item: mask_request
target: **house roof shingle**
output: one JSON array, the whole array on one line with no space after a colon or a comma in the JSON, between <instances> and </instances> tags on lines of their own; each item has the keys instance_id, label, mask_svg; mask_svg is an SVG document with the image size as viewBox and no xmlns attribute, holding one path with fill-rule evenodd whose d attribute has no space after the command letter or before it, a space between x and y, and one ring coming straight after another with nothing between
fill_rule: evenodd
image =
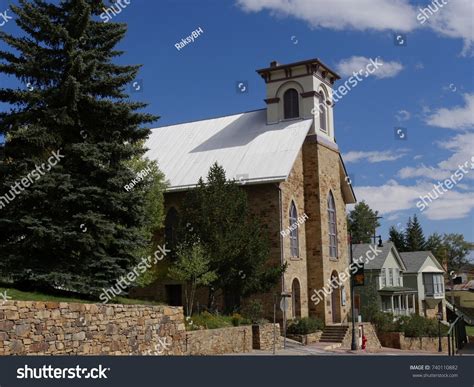
<instances>
[{"instance_id":1,"label":"house roof shingle","mask_svg":"<svg viewBox=\"0 0 474 387\"><path fill-rule=\"evenodd\" d=\"M353 245L353 257L355 262L362 258L362 262L366 262L364 268L368 270L379 270L382 268L385 261L390 251L396 248L392 242L384 242L381 248L377 247L378 250L382 251L376 255L374 253L374 259L366 261L366 255L368 251L375 248L375 245L371 244L359 244Z\"/></svg>"},{"instance_id":2,"label":"house roof shingle","mask_svg":"<svg viewBox=\"0 0 474 387\"><path fill-rule=\"evenodd\" d=\"M437 260L430 251L417 251L413 252L407 252L399 253L404 263L407 268L407 272L411 273L415 273L419 272L422 266L428 257L431 257L438 269L439 270L443 270L439 264Z\"/></svg>"}]
</instances>

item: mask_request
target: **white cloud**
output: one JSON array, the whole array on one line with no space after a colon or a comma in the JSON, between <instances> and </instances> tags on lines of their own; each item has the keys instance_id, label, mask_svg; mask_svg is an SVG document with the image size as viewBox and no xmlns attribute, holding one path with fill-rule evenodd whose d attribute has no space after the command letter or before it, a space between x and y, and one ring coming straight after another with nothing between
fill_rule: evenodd
<instances>
[{"instance_id":1,"label":"white cloud","mask_svg":"<svg viewBox=\"0 0 474 387\"><path fill-rule=\"evenodd\" d=\"M462 55L473 55L474 36L473 21L473 5L472 0L451 0L430 17L426 23L430 27L435 31L442 35L453 38L461 38L464 42L464 46L462 51Z\"/></svg>"},{"instance_id":2,"label":"white cloud","mask_svg":"<svg viewBox=\"0 0 474 387\"><path fill-rule=\"evenodd\" d=\"M348 77L353 76L354 72L357 73L361 70L366 70L368 64L371 63L371 59L363 56L353 56L342 60L336 64L336 70L340 75L344 77ZM401 63L393 61L391 62L386 62L379 58L378 57L377 61L384 64L375 69L371 75L379 79L386 78L394 77L403 69L403 65ZM373 59L374 63L376 59Z\"/></svg>"},{"instance_id":3,"label":"white cloud","mask_svg":"<svg viewBox=\"0 0 474 387\"><path fill-rule=\"evenodd\" d=\"M452 156L438 164L439 168L454 171L458 168L460 164L464 164L465 162L474 161L472 158L474 155L474 133L463 133L455 136L449 140L444 142L439 142L438 144L441 148L446 149L454 153ZM472 176L469 175L469 177L474 179L474 171L471 171Z\"/></svg>"},{"instance_id":4,"label":"white cloud","mask_svg":"<svg viewBox=\"0 0 474 387\"><path fill-rule=\"evenodd\" d=\"M375 186L355 187L355 193L358 201L366 201L372 209L379 211L382 214L389 214L398 211L410 209L416 206L416 201L420 195L426 194L430 188L427 183L424 187L414 186L409 186L401 185L394 180L389 180L387 183L381 186Z\"/></svg>"},{"instance_id":5,"label":"white cloud","mask_svg":"<svg viewBox=\"0 0 474 387\"><path fill-rule=\"evenodd\" d=\"M468 173L462 175L467 179L474 179L474 170L470 170L472 157L474 156L474 133L465 133L463 134L459 134L448 140L447 141L438 143L438 147L451 151L452 155L448 158L438 163L435 167L425 166L424 164L414 167L406 167L401 169L397 175L401 178L414 178L418 177L436 180L450 177L463 164L465 169L467 164Z\"/></svg>"},{"instance_id":6,"label":"white cloud","mask_svg":"<svg viewBox=\"0 0 474 387\"><path fill-rule=\"evenodd\" d=\"M409 111L401 109L403 110L399 110L395 116L398 121L400 122L409 120L411 117L411 115Z\"/></svg>"},{"instance_id":7,"label":"white cloud","mask_svg":"<svg viewBox=\"0 0 474 387\"><path fill-rule=\"evenodd\" d=\"M413 186L405 185L401 185L394 180L390 180L385 184L381 186L375 186L355 187L355 192L359 201L365 200L371 208L377 210L383 215L391 217L399 211L415 209L419 211L416 205L421 196L425 196L434 189L433 184L425 183L419 183ZM436 220L459 219L467 217L474 208L474 192L464 192L462 193L451 190L446 192L437 199L432 201L426 209L421 213L431 220Z\"/></svg>"},{"instance_id":8,"label":"white cloud","mask_svg":"<svg viewBox=\"0 0 474 387\"><path fill-rule=\"evenodd\" d=\"M439 198L430 203L428 208L423 212L428 219L435 220L458 219L467 217L474 208L474 192L457 192L452 190L445 193Z\"/></svg>"},{"instance_id":9,"label":"white cloud","mask_svg":"<svg viewBox=\"0 0 474 387\"><path fill-rule=\"evenodd\" d=\"M428 167L423 164L416 167L407 167L403 168L398 172L398 176L403 179L410 178L421 177L425 177L433 179L441 178L445 177L450 176L451 172L442 170L432 167Z\"/></svg>"},{"instance_id":10,"label":"white cloud","mask_svg":"<svg viewBox=\"0 0 474 387\"><path fill-rule=\"evenodd\" d=\"M338 30L350 29L359 30L393 30L401 32L408 32L417 27L416 10L405 0L340 0L336 1L318 0L237 0L237 4L249 12L259 12L263 10L268 10L276 15L291 16L307 22L314 28L328 28Z\"/></svg>"},{"instance_id":11,"label":"white cloud","mask_svg":"<svg viewBox=\"0 0 474 387\"><path fill-rule=\"evenodd\" d=\"M387 161L393 161L402 158L406 154L404 150L400 150L396 152L390 151L351 151L344 154L344 158L345 162L349 163L353 163L361 161L366 160L371 163L377 163Z\"/></svg>"},{"instance_id":12,"label":"white cloud","mask_svg":"<svg viewBox=\"0 0 474 387\"><path fill-rule=\"evenodd\" d=\"M474 128L474 93L470 94L464 94L465 105L462 107L455 107L451 109L445 108L438 109L437 111L426 118L426 123L429 125L443 128L447 128L457 130Z\"/></svg>"},{"instance_id":13,"label":"white cloud","mask_svg":"<svg viewBox=\"0 0 474 387\"><path fill-rule=\"evenodd\" d=\"M412 158L415 160L417 160L423 158L423 155L416 155Z\"/></svg>"},{"instance_id":14,"label":"white cloud","mask_svg":"<svg viewBox=\"0 0 474 387\"><path fill-rule=\"evenodd\" d=\"M237 5L247 12L259 12L266 10L276 16L290 16L306 22L313 28L327 28L337 30L361 30L411 32L418 28L429 28L446 37L463 39L464 43L462 54L466 55L473 52L472 0L451 0L430 17L426 23L422 24L416 19L420 12L420 7L416 7L407 0L339 0L335 1L325 0L236 0Z\"/></svg>"}]
</instances>

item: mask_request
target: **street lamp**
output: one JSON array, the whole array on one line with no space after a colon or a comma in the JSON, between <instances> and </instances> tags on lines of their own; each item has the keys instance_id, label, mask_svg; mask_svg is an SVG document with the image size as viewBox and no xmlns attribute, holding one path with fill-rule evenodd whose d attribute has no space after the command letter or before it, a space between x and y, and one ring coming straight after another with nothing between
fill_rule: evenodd
<instances>
[{"instance_id":1,"label":"street lamp","mask_svg":"<svg viewBox=\"0 0 474 387\"><path fill-rule=\"evenodd\" d=\"M439 339L438 348L438 352L442 352L442 348L441 333L441 327L442 313L438 313L438 333Z\"/></svg>"},{"instance_id":2,"label":"street lamp","mask_svg":"<svg viewBox=\"0 0 474 387\"><path fill-rule=\"evenodd\" d=\"M355 329L355 317L354 294L354 277L352 273L351 275L350 287L351 301L351 307L352 327L352 331L351 350L357 350L356 334ZM352 233L353 232L349 231L350 253L350 266L353 267L353 250Z\"/></svg>"}]
</instances>

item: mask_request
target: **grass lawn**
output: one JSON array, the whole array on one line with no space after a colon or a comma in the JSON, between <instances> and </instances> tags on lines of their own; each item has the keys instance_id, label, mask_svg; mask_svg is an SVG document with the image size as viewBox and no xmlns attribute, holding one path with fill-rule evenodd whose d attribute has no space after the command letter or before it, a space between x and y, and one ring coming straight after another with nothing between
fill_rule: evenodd
<instances>
[{"instance_id":1,"label":"grass lawn","mask_svg":"<svg viewBox=\"0 0 474 387\"><path fill-rule=\"evenodd\" d=\"M77 298L67 297L62 297L50 295L42 293L34 292L26 292L22 291L12 288L0 287L0 293L8 295L8 300L15 301L13 300L24 301L47 301L58 302L81 303L101 303L101 301L96 302ZM109 302L110 304L145 305L164 305L162 303L151 301L131 299L123 297L118 297L113 300ZM0 301L4 299L0 299Z\"/></svg>"},{"instance_id":2,"label":"grass lawn","mask_svg":"<svg viewBox=\"0 0 474 387\"><path fill-rule=\"evenodd\" d=\"M466 332L468 336L474 336L474 326L466 326Z\"/></svg>"}]
</instances>

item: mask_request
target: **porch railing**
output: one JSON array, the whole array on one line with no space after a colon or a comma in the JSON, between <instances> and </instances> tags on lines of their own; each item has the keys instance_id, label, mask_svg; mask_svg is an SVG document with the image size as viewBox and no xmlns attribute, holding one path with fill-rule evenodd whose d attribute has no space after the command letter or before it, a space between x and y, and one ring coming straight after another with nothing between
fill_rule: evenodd
<instances>
[{"instance_id":1,"label":"porch railing","mask_svg":"<svg viewBox=\"0 0 474 387\"><path fill-rule=\"evenodd\" d=\"M448 338L448 356L455 356L458 352L464 345L467 341L467 338L465 326L465 322L461 316L458 316L451 324L447 334Z\"/></svg>"}]
</instances>

